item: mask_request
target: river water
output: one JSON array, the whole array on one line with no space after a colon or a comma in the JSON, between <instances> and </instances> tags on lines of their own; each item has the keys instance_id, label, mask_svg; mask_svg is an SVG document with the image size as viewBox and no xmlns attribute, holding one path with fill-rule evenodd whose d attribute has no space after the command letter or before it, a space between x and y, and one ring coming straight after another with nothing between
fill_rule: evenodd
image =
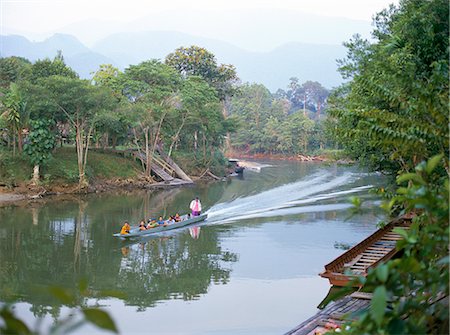
<instances>
[{"instance_id":1,"label":"river water","mask_svg":"<svg viewBox=\"0 0 450 335\"><path fill-rule=\"evenodd\" d=\"M80 306L99 306L110 313L122 334L282 334L317 312L317 306L327 294L330 287L328 281L318 276L326 264L343 252L340 246L355 244L376 230L376 223L384 218L377 206L379 199L370 191L385 182L380 175L367 173L357 167L341 166L326 164L270 161L259 173L246 170L243 178L233 178L229 181L158 191L136 191L51 199L21 207L12 206L0 208L0 302L15 302L15 313L33 328L40 319L40 330L47 331L55 318L64 318ZM189 202L198 195L208 216L206 222L133 242L119 240L111 235L119 230L124 219L136 224L140 219L187 212ZM82 294L78 289L74 291L76 302L62 301L48 291L48 287L58 287L70 291L85 282L88 289ZM364 200L362 211L352 215L349 196L358 196ZM88 324L74 333L106 333Z\"/></svg>"}]
</instances>

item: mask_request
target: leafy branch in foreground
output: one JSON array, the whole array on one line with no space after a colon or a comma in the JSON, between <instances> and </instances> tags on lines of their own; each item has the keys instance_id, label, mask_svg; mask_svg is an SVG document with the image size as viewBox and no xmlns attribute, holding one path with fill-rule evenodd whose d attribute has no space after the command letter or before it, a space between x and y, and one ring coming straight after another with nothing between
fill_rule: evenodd
<instances>
[{"instance_id":1,"label":"leafy branch in foreground","mask_svg":"<svg viewBox=\"0 0 450 335\"><path fill-rule=\"evenodd\" d=\"M405 237L396 245L403 253L402 257L383 264L370 271L366 279L360 278L364 283L365 289L374 292L370 308L365 312L342 333L347 334L449 334L449 311L448 307L449 283L449 184L447 175L443 176L438 171L445 166L443 155L439 155L417 165L415 173L402 174L396 179L400 186L396 195L387 205L388 209L400 204L403 208L403 213L416 213L409 231L397 227L395 231Z\"/></svg>"},{"instance_id":2,"label":"leafy branch in foreground","mask_svg":"<svg viewBox=\"0 0 450 335\"><path fill-rule=\"evenodd\" d=\"M59 319L55 321L48 331L43 331L40 327L41 322L37 322L36 329L32 330L29 326L14 313L14 305L4 304L0 307L0 334L22 334L26 335L30 334L67 334L74 331L87 324L91 324L103 329L115 333L119 333L114 321L107 312L97 307L87 306L84 299L89 296L89 290L85 281L79 282L79 292L74 292L69 289L58 287L47 287L48 293L58 299L59 301L67 306L80 306L77 308L72 308L67 316ZM110 296L123 297L123 295L117 292L102 292L101 294Z\"/></svg>"}]
</instances>

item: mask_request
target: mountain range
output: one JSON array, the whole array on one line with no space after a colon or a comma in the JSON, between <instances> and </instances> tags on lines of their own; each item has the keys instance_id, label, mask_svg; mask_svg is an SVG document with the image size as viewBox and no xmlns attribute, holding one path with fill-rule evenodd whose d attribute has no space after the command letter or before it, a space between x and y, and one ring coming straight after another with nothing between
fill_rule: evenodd
<instances>
[{"instance_id":1,"label":"mountain range","mask_svg":"<svg viewBox=\"0 0 450 335\"><path fill-rule=\"evenodd\" d=\"M293 42L284 44L269 51L250 51L218 39L208 38L175 31L138 31L140 32L114 33L100 39L89 48L73 35L57 33L42 41L38 42L31 41L21 35L0 35L0 57L19 56L24 57L32 61L45 58L53 58L60 49L67 64L73 68L83 78L91 78L93 72L97 70L100 64L112 64L122 70L132 64L137 64L142 61L154 58L164 60L165 56L180 46L196 45L205 48L216 55L217 63L233 64L236 68L242 82L251 82L262 83L272 91L282 88L286 88L291 77L298 77L301 83L307 80L317 81L327 88L331 88L340 84L342 80L337 72L336 59L345 57L345 48L337 44L320 44Z\"/></svg>"}]
</instances>

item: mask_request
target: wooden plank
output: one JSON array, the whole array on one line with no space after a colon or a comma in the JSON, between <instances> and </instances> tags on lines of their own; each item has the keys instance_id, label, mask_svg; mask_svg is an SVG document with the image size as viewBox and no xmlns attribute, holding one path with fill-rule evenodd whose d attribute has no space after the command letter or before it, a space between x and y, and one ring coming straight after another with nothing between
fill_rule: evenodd
<instances>
[{"instance_id":1,"label":"wooden plank","mask_svg":"<svg viewBox=\"0 0 450 335\"><path fill-rule=\"evenodd\" d=\"M362 260L358 261L355 265L364 265L362 266L375 263L375 261L373 260L367 260L363 261Z\"/></svg>"},{"instance_id":2,"label":"wooden plank","mask_svg":"<svg viewBox=\"0 0 450 335\"><path fill-rule=\"evenodd\" d=\"M378 250L383 251L387 249L391 249L389 247L383 246L382 245L376 246L374 245L369 247L365 250Z\"/></svg>"},{"instance_id":3,"label":"wooden plank","mask_svg":"<svg viewBox=\"0 0 450 335\"><path fill-rule=\"evenodd\" d=\"M369 293L357 291L358 292L353 292L351 295L350 293L350 297L354 298L359 299L371 300L373 295L372 293Z\"/></svg>"},{"instance_id":4,"label":"wooden plank","mask_svg":"<svg viewBox=\"0 0 450 335\"><path fill-rule=\"evenodd\" d=\"M362 260L363 259L378 259L379 257L369 254L363 254Z\"/></svg>"},{"instance_id":5,"label":"wooden plank","mask_svg":"<svg viewBox=\"0 0 450 335\"><path fill-rule=\"evenodd\" d=\"M344 271L347 268L351 268L355 263L359 261L359 260L362 256L362 254L359 255L354 258L354 259L349 262L344 264Z\"/></svg>"}]
</instances>

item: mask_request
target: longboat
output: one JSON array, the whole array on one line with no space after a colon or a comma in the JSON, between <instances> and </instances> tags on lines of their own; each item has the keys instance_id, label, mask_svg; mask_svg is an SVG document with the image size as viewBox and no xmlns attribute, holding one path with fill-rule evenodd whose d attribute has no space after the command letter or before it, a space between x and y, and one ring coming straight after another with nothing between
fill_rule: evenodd
<instances>
[{"instance_id":1,"label":"longboat","mask_svg":"<svg viewBox=\"0 0 450 335\"><path fill-rule=\"evenodd\" d=\"M117 233L113 234L114 237L118 237L126 239L137 238L157 233L175 229L179 228L195 223L203 221L207 218L207 214L202 214L198 216L181 215L181 221L165 225L161 225L157 227L144 230L139 230L139 228L135 228L131 229L129 234L123 234ZM167 219L165 222L168 223Z\"/></svg>"},{"instance_id":2,"label":"longboat","mask_svg":"<svg viewBox=\"0 0 450 335\"><path fill-rule=\"evenodd\" d=\"M353 280L360 276L367 277L368 270L375 267L381 263L391 259L398 251L395 243L403 237L392 230L397 227L408 230L411 224L412 219L408 217L402 217L391 222L371 235L361 242L353 247L325 266L325 271L319 274L322 278L328 278L330 284L337 286L344 286L353 281L352 286L357 287L361 284Z\"/></svg>"}]
</instances>

